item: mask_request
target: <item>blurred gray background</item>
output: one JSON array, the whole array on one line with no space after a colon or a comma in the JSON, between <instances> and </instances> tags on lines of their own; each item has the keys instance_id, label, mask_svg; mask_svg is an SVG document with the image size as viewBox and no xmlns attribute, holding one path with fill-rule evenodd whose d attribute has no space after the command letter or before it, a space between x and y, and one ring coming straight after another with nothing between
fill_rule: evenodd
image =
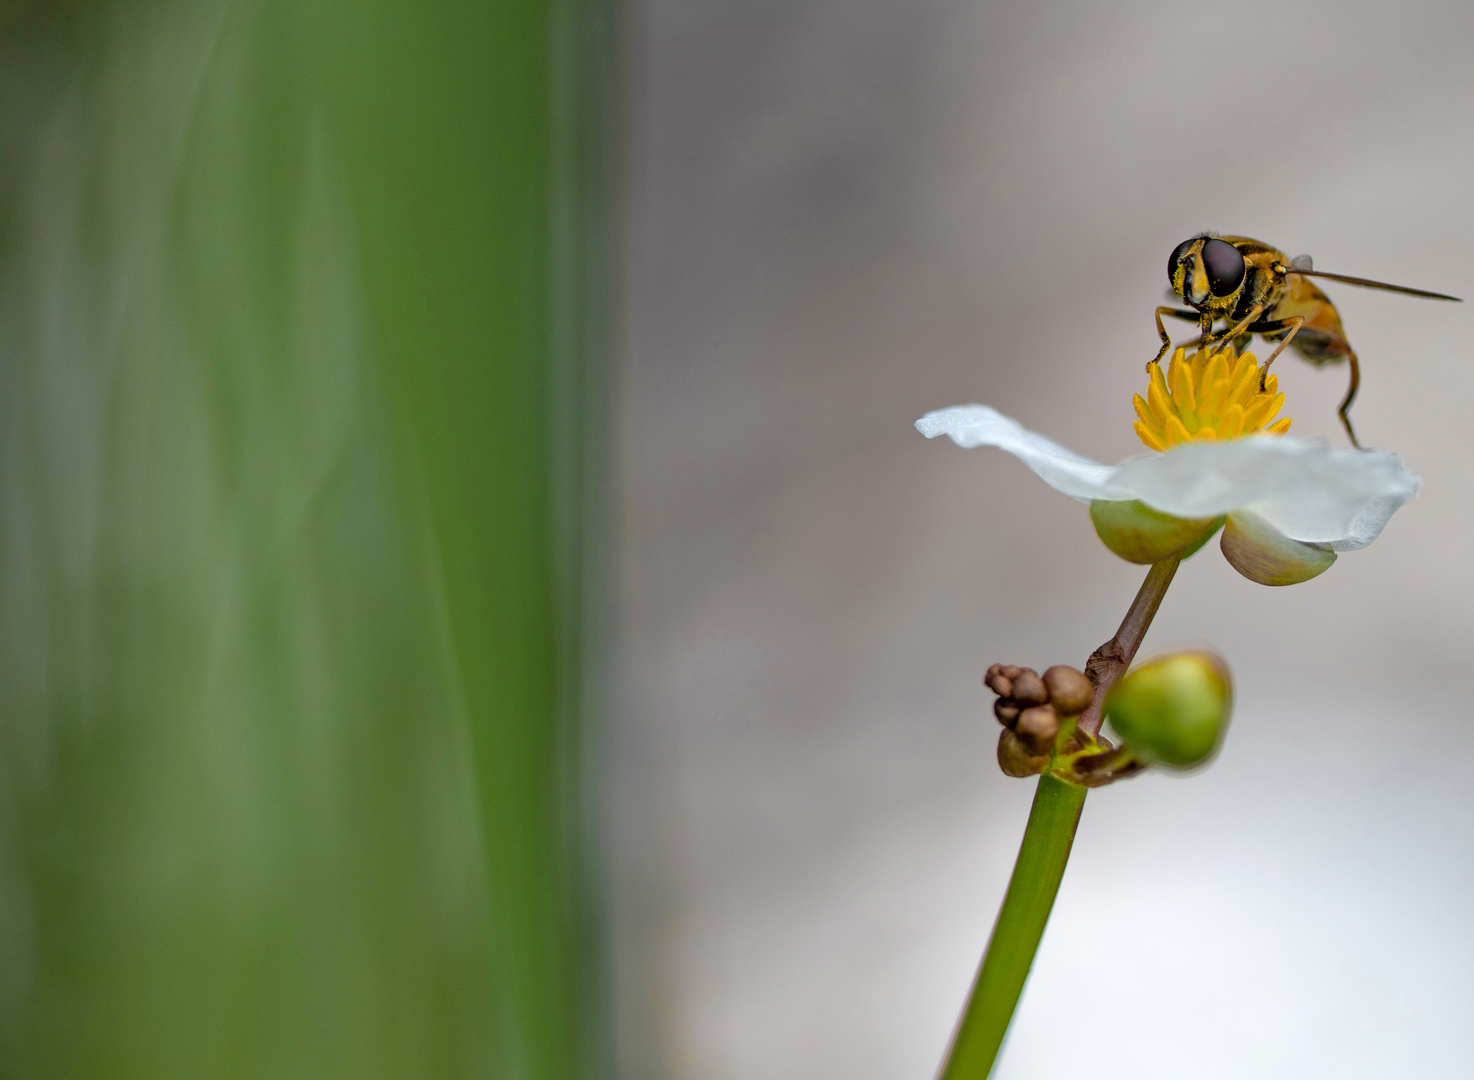
<instances>
[{"instance_id":1,"label":"blurred gray background","mask_svg":"<svg viewBox=\"0 0 1474 1080\"><path fill-rule=\"evenodd\" d=\"M928 409L980 400L1101 461L1141 452L1130 426L1172 246L1202 228L1257 237L1337 271L1474 295L1474 8L1466 4L959 3L954 0L645 0L630 26L631 138L626 246L627 354L618 400L621 553L615 581L617 722L609 735L605 804L614 880L618 1033L625 1076L750 1080L929 1077L936 1067L1000 903L1034 786L999 774L982 672L990 661L1078 664L1113 632L1143 574L1099 545L1083 510L1002 454L925 441L910 425ZM1474 444L1473 309L1329 285L1365 367L1356 420L1365 443L1399 452L1425 486L1376 543L1305 586L1267 590L1238 577L1211 546L1179 573L1146 648L1208 641L1233 664L1240 697L1225 751L1207 771L1187 778L1147 776L1090 795L1070 867L998 1072L1001 1077L1465 1077L1474 1047L1474 744L1469 725L1474 689ZM1286 357L1278 366L1297 433L1341 439L1333 414L1346 376Z\"/></svg>"}]
</instances>

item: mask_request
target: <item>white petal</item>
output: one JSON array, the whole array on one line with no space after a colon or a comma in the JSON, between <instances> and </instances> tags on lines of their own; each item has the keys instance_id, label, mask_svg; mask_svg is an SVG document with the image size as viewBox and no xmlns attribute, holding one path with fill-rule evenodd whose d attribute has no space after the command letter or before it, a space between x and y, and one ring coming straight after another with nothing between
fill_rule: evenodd
<instances>
[{"instance_id":1,"label":"white petal","mask_svg":"<svg viewBox=\"0 0 1474 1080\"><path fill-rule=\"evenodd\" d=\"M1135 497L1163 512L1186 517L1203 517L1245 508L1289 538L1310 543L1328 543L1337 552L1358 549L1374 541L1394 511L1416 493L1419 481L1404 470L1397 456L1375 451L1331 448L1324 443L1284 437L1259 436L1225 442L1191 444L1175 447L1167 453L1134 459L1118 466L1113 482L1135 491Z\"/></svg>"},{"instance_id":2,"label":"white petal","mask_svg":"<svg viewBox=\"0 0 1474 1080\"><path fill-rule=\"evenodd\" d=\"M962 447L994 446L1016 455L1051 486L1081 501L1136 499L1161 512L1185 518L1207 518L1246 508L1288 537L1305 542L1327 543L1336 551L1354 550L1373 542L1394 511L1417 492L1418 480L1406 472L1395 456L1379 452L1329 448L1326 444L1287 437L1260 436L1225 442L1188 444L1126 461L1115 467L1103 466L1031 432L986 406L972 405L931 412L915 426L930 438L945 433Z\"/></svg>"},{"instance_id":3,"label":"white petal","mask_svg":"<svg viewBox=\"0 0 1474 1080\"><path fill-rule=\"evenodd\" d=\"M997 447L1016 456L1053 488L1084 502L1100 499L1128 499L1135 496L1127 494L1101 494L1111 490L1109 480L1115 469L1073 452L1034 432L987 406L975 404L948 408L929 413L916 422L915 427L929 439L946 434L960 447L973 448L984 446Z\"/></svg>"}]
</instances>

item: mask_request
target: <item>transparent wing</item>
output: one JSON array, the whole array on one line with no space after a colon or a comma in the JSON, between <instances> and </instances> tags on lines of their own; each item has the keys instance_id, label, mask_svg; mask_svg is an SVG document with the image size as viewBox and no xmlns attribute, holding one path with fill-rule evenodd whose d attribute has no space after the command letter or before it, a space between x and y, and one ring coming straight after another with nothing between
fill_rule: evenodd
<instances>
[{"instance_id":1,"label":"transparent wing","mask_svg":"<svg viewBox=\"0 0 1474 1080\"><path fill-rule=\"evenodd\" d=\"M1328 272L1305 269L1297 269L1290 272L1312 277L1323 278L1370 288L1416 296L1457 302L1461 302L1459 298L1449 295L1357 277Z\"/></svg>"}]
</instances>

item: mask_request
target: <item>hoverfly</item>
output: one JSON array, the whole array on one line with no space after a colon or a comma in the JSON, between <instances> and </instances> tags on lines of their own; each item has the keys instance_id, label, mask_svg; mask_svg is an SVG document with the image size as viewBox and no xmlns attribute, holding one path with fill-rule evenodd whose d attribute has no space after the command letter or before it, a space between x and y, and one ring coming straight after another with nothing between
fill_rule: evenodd
<instances>
[{"instance_id":1,"label":"hoverfly","mask_svg":"<svg viewBox=\"0 0 1474 1080\"><path fill-rule=\"evenodd\" d=\"M1288 346L1317 367L1345 359L1350 369L1349 388L1337 411L1353 446L1360 447L1347 414L1360 386L1358 357L1348 342L1339 315L1331 301L1308 278L1312 276L1421 297L1457 301L1458 297L1360 278L1314 270L1309 255L1291 259L1268 245L1250 238L1203 233L1179 244L1169 256L1168 273L1172 294L1186 302L1193 311L1164 306L1156 308L1156 326L1163 344L1154 362L1159 362L1173 345L1162 323L1163 314L1200 324L1199 345L1236 340L1241 349L1253 333L1278 343L1260 368L1265 375L1279 353ZM1214 334L1212 327L1221 319L1226 326Z\"/></svg>"}]
</instances>

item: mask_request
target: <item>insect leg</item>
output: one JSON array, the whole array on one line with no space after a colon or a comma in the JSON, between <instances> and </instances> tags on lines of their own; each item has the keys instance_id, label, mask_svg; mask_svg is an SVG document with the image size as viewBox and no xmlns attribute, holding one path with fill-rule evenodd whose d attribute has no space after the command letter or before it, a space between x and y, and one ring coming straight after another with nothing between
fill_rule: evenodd
<instances>
[{"instance_id":1,"label":"insect leg","mask_svg":"<svg viewBox=\"0 0 1474 1080\"><path fill-rule=\"evenodd\" d=\"M1212 317L1204 316L1202 333L1197 343L1199 348L1206 348L1211 345L1228 344L1241 351L1246 347L1256 329L1249 325L1264 312L1264 305L1254 305L1248 316L1237 324L1225 326L1223 330L1215 333L1211 332Z\"/></svg>"},{"instance_id":2,"label":"insect leg","mask_svg":"<svg viewBox=\"0 0 1474 1080\"><path fill-rule=\"evenodd\" d=\"M1302 316L1294 316L1279 320L1268 320L1251 328L1254 333L1271 334L1289 331L1266 361L1262 370L1267 372L1269 365L1279 353L1295 339L1296 351L1318 366L1345 358L1349 365L1349 385L1345 396L1338 409L1338 415L1353 447L1362 449L1349 418L1349 410L1359 390L1360 375L1358 358L1347 340L1340 335L1323 328L1309 328L1296 339L1296 334L1306 319Z\"/></svg>"},{"instance_id":3,"label":"insect leg","mask_svg":"<svg viewBox=\"0 0 1474 1080\"><path fill-rule=\"evenodd\" d=\"M1210 340L1215 341L1219 340L1230 341L1244 333L1244 331L1262 315L1266 307L1262 303L1254 305L1247 316L1237 324L1227 329L1220 334L1205 336L1203 344L1207 344Z\"/></svg>"},{"instance_id":4,"label":"insect leg","mask_svg":"<svg viewBox=\"0 0 1474 1080\"><path fill-rule=\"evenodd\" d=\"M1148 373L1152 364L1159 362L1172 346L1172 339L1165 329L1162 322L1162 316L1166 314L1185 321L1200 322L1200 317L1197 312L1164 306L1159 306L1156 310L1155 315L1156 327L1160 337L1162 345L1157 355L1147 366Z\"/></svg>"},{"instance_id":5,"label":"insect leg","mask_svg":"<svg viewBox=\"0 0 1474 1080\"><path fill-rule=\"evenodd\" d=\"M1347 350L1350 372L1349 386L1346 395L1338 409L1338 414L1353 447L1361 449L1360 444L1356 437L1349 418L1349 409L1358 392L1360 379L1359 366L1356 354L1348 346Z\"/></svg>"},{"instance_id":6,"label":"insect leg","mask_svg":"<svg viewBox=\"0 0 1474 1080\"><path fill-rule=\"evenodd\" d=\"M1277 357L1290 343L1305 322L1305 317L1296 315L1280 320L1267 320L1254 328L1254 332L1262 334L1271 334L1282 331L1288 331L1261 366L1261 387L1267 375L1270 366Z\"/></svg>"}]
</instances>

